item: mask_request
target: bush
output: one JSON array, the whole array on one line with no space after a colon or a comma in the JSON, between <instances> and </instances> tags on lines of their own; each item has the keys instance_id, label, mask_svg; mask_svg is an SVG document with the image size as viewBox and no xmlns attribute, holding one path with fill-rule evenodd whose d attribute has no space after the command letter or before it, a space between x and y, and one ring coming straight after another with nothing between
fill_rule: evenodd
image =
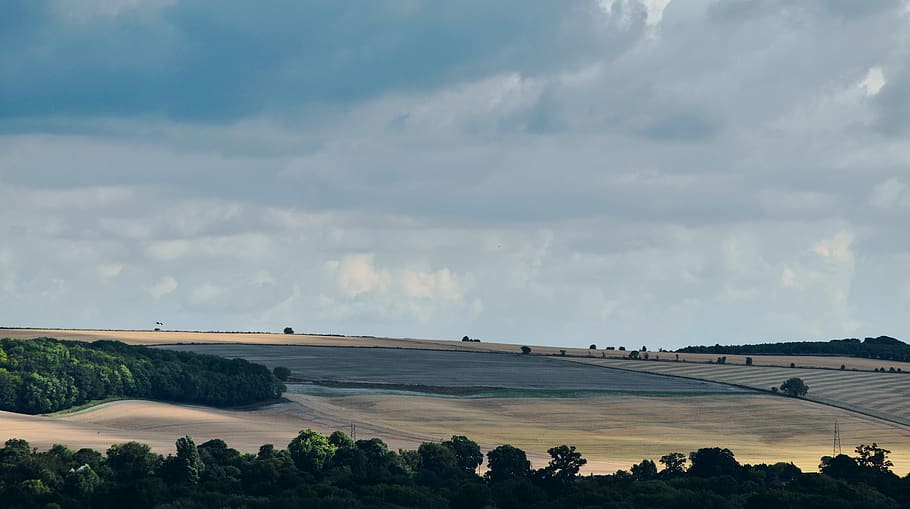
<instances>
[{"instance_id":1,"label":"bush","mask_svg":"<svg viewBox=\"0 0 910 509\"><path fill-rule=\"evenodd\" d=\"M283 333L289 335L295 334L293 328L289 327L285 327L283 330Z\"/></svg>"},{"instance_id":2,"label":"bush","mask_svg":"<svg viewBox=\"0 0 910 509\"><path fill-rule=\"evenodd\" d=\"M591 344L589 347L590 350L595 350L597 349L596 344Z\"/></svg>"},{"instance_id":3,"label":"bush","mask_svg":"<svg viewBox=\"0 0 910 509\"><path fill-rule=\"evenodd\" d=\"M275 377L282 381L286 381L289 377L291 373L290 369L286 367L282 366L278 366L273 369L273 373Z\"/></svg>"},{"instance_id":4,"label":"bush","mask_svg":"<svg viewBox=\"0 0 910 509\"><path fill-rule=\"evenodd\" d=\"M780 390L790 396L795 397L803 396L807 394L809 388L801 378L794 377L787 380L780 386Z\"/></svg>"},{"instance_id":5,"label":"bush","mask_svg":"<svg viewBox=\"0 0 910 509\"><path fill-rule=\"evenodd\" d=\"M521 349L522 354L527 354L531 353L532 349L530 347L526 346L522 346Z\"/></svg>"}]
</instances>

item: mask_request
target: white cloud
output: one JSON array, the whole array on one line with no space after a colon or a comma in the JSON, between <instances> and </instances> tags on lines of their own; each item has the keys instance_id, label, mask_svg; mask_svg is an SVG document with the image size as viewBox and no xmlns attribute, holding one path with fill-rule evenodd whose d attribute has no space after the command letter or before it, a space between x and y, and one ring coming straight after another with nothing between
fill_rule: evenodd
<instances>
[{"instance_id":1,"label":"white cloud","mask_svg":"<svg viewBox=\"0 0 910 509\"><path fill-rule=\"evenodd\" d=\"M374 254L369 254L348 255L339 261L332 261L326 266L335 273L338 286L349 297L353 297L374 292L387 292L392 282L391 274L384 270L377 270L374 265Z\"/></svg>"},{"instance_id":2,"label":"white cloud","mask_svg":"<svg viewBox=\"0 0 910 509\"><path fill-rule=\"evenodd\" d=\"M876 66L870 68L864 78L859 82L857 86L864 90L865 95L870 97L877 95L882 88L887 82L881 67Z\"/></svg>"},{"instance_id":3,"label":"white cloud","mask_svg":"<svg viewBox=\"0 0 910 509\"><path fill-rule=\"evenodd\" d=\"M147 290L150 295L156 299L158 299L173 292L178 286L178 281L171 276L166 276L154 285L148 288Z\"/></svg>"},{"instance_id":4,"label":"white cloud","mask_svg":"<svg viewBox=\"0 0 910 509\"><path fill-rule=\"evenodd\" d=\"M782 272L781 277L781 283L784 287L788 287L790 288L799 286L797 275L794 270L787 266L785 266Z\"/></svg>"},{"instance_id":5,"label":"white cloud","mask_svg":"<svg viewBox=\"0 0 910 509\"><path fill-rule=\"evenodd\" d=\"M851 263L853 260L853 254L851 250L851 246L854 240L854 236L852 232L844 230L839 232L830 238L821 240L814 245L812 249L818 255L837 262L846 263Z\"/></svg>"},{"instance_id":6,"label":"white cloud","mask_svg":"<svg viewBox=\"0 0 910 509\"><path fill-rule=\"evenodd\" d=\"M401 274L401 283L407 296L422 299L430 299L461 300L463 296L463 291L457 277L446 267L433 272L405 271Z\"/></svg>"}]
</instances>

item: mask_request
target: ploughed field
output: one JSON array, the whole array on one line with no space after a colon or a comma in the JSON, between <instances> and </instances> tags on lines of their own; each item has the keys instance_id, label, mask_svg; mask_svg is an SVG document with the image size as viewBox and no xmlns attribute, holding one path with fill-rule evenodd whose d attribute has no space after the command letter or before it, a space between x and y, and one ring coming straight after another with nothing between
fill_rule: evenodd
<instances>
[{"instance_id":1,"label":"ploughed field","mask_svg":"<svg viewBox=\"0 0 910 509\"><path fill-rule=\"evenodd\" d=\"M644 372L720 382L767 390L791 377L798 377L804 380L809 387L808 399L845 408L910 426L910 373L889 373L859 372L823 369L769 367L763 366L739 366L719 364L705 364L605 359L576 359L581 363L632 370L639 373Z\"/></svg>"},{"instance_id":2,"label":"ploughed field","mask_svg":"<svg viewBox=\"0 0 910 509\"><path fill-rule=\"evenodd\" d=\"M666 377L645 373L624 371L561 361L554 358L526 355L424 350L373 348L337 348L288 345L195 344L191 345L165 345L158 348L215 355L231 358L241 358L270 367L283 366L290 368L292 379L331 384L367 384L448 389L465 388L494 388L557 391L598 391L660 394L665 393L741 393L742 389L712 382Z\"/></svg>"}]
</instances>

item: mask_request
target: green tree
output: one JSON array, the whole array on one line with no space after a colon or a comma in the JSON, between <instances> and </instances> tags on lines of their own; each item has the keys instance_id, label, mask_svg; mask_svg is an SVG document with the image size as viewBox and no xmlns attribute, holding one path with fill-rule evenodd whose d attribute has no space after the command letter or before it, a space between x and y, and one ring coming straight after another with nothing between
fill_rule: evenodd
<instances>
[{"instance_id":1,"label":"green tree","mask_svg":"<svg viewBox=\"0 0 910 509\"><path fill-rule=\"evenodd\" d=\"M353 448L355 445L353 440L344 432L340 430L335 430L328 438L328 442L337 449L348 448Z\"/></svg>"},{"instance_id":2,"label":"green tree","mask_svg":"<svg viewBox=\"0 0 910 509\"><path fill-rule=\"evenodd\" d=\"M101 479L91 466L85 464L77 468L72 469L67 473L64 479L64 490L68 493L77 497L86 498L93 493L102 482Z\"/></svg>"},{"instance_id":3,"label":"green tree","mask_svg":"<svg viewBox=\"0 0 910 509\"><path fill-rule=\"evenodd\" d=\"M792 377L787 380L780 386L780 390L791 397L796 397L805 396L809 390L809 386L800 378L796 377Z\"/></svg>"},{"instance_id":4,"label":"green tree","mask_svg":"<svg viewBox=\"0 0 910 509\"><path fill-rule=\"evenodd\" d=\"M179 470L179 477L182 482L189 484L195 484L199 482L200 473L204 467L197 447L191 436L187 435L176 440L176 448L177 452L176 456Z\"/></svg>"},{"instance_id":5,"label":"green tree","mask_svg":"<svg viewBox=\"0 0 910 509\"><path fill-rule=\"evenodd\" d=\"M491 450L487 453L487 462L489 469L486 475L490 480L495 482L513 479L523 479L529 477L530 473L530 464L524 451L511 445L505 444L497 447Z\"/></svg>"},{"instance_id":6,"label":"green tree","mask_svg":"<svg viewBox=\"0 0 910 509\"><path fill-rule=\"evenodd\" d=\"M452 449L441 444L435 443L422 443L419 447L417 452L418 456L417 469L422 475L422 479L425 484L437 484L443 479L456 477L458 473L462 471L455 454ZM428 478L433 480L427 483Z\"/></svg>"},{"instance_id":7,"label":"green tree","mask_svg":"<svg viewBox=\"0 0 910 509\"><path fill-rule=\"evenodd\" d=\"M161 457L152 453L148 445L132 441L122 444L116 444L110 447L107 452L107 464L114 473L116 479L123 483L132 483L151 476L161 462Z\"/></svg>"},{"instance_id":8,"label":"green tree","mask_svg":"<svg viewBox=\"0 0 910 509\"><path fill-rule=\"evenodd\" d=\"M467 473L475 473L476 470L483 461L483 455L478 444L465 436L457 435L441 444L451 449L455 455L461 470Z\"/></svg>"},{"instance_id":9,"label":"green tree","mask_svg":"<svg viewBox=\"0 0 910 509\"><path fill-rule=\"evenodd\" d=\"M298 468L306 472L315 473L321 471L326 464L332 457L336 451L336 447L329 443L327 437L311 429L301 430L298 436L291 441L288 446L288 450Z\"/></svg>"}]
</instances>

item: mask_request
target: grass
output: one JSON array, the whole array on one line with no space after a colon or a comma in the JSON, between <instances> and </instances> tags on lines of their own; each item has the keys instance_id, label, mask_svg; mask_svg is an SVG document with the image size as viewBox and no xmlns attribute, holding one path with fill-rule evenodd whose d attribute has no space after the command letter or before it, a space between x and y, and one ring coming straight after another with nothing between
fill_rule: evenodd
<instances>
[{"instance_id":1,"label":"grass","mask_svg":"<svg viewBox=\"0 0 910 509\"><path fill-rule=\"evenodd\" d=\"M43 416L52 418L57 417L62 417L74 414L88 410L97 406L126 399L128 398L116 396L103 399L89 401L81 405L79 405L55 412L46 414L43 414Z\"/></svg>"}]
</instances>

